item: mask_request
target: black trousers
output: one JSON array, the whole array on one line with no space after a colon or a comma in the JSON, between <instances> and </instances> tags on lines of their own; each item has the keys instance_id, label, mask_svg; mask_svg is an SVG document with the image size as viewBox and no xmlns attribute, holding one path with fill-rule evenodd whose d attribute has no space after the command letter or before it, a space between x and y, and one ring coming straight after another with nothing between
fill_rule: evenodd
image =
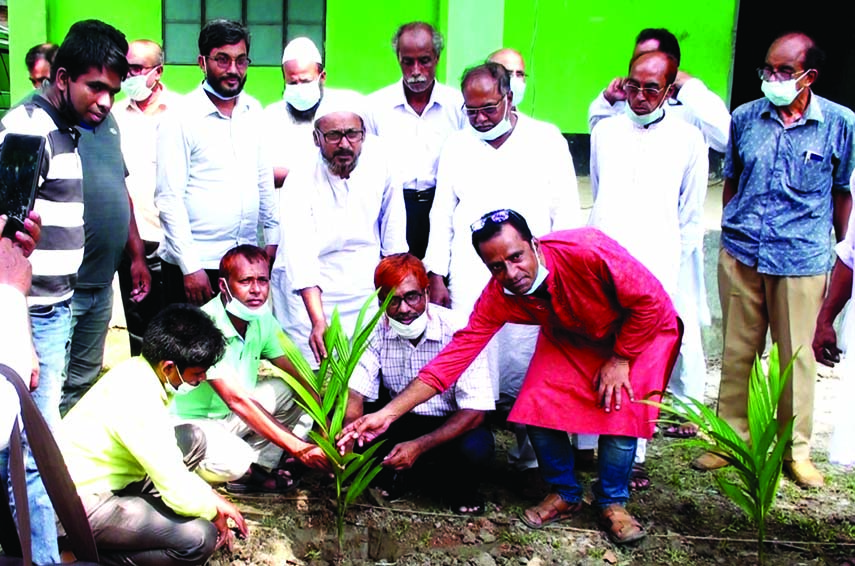
<instances>
[{"instance_id":1,"label":"black trousers","mask_svg":"<svg viewBox=\"0 0 855 566\"><path fill-rule=\"evenodd\" d=\"M406 235L410 253L423 260L429 237L430 226L429 215L434 198L435 188L422 189L424 190L404 189L404 196L407 219L407 226Z\"/></svg>"},{"instance_id":2,"label":"black trousers","mask_svg":"<svg viewBox=\"0 0 855 566\"><path fill-rule=\"evenodd\" d=\"M126 253L123 258L118 271L121 294L129 337L131 355L136 356L141 353L142 337L151 319L165 306L161 264L161 260L155 253L159 243L145 241L146 262L151 275L151 288L149 293L143 301L137 303L130 300L130 294L132 290L132 283L130 271L130 260Z\"/></svg>"}]
</instances>

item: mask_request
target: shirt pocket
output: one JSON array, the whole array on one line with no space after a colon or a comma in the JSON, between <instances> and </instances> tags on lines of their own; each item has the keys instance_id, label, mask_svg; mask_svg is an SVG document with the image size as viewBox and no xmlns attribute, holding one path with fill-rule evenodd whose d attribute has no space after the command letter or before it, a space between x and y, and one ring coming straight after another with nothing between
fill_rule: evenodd
<instances>
[{"instance_id":1,"label":"shirt pocket","mask_svg":"<svg viewBox=\"0 0 855 566\"><path fill-rule=\"evenodd\" d=\"M793 190L802 193L815 193L822 192L830 188L832 180L832 170L830 161L830 157L809 150L802 153L798 158L794 164L794 169L791 179L792 182L790 186Z\"/></svg>"}]
</instances>

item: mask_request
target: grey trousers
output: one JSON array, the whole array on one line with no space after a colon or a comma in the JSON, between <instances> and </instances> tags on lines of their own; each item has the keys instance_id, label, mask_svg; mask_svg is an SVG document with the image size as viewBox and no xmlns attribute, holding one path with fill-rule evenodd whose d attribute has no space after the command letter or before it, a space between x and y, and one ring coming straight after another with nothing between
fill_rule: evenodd
<instances>
[{"instance_id":1,"label":"grey trousers","mask_svg":"<svg viewBox=\"0 0 855 566\"><path fill-rule=\"evenodd\" d=\"M102 564L151 566L158 565L200 565L205 563L214 552L217 538L217 531L213 523L205 519L177 515L162 501L150 480L146 479L112 493L85 495L81 497L89 519ZM188 469L194 469L205 455L205 435L194 425L183 424L175 428L177 441L184 455L184 462Z\"/></svg>"}]
</instances>

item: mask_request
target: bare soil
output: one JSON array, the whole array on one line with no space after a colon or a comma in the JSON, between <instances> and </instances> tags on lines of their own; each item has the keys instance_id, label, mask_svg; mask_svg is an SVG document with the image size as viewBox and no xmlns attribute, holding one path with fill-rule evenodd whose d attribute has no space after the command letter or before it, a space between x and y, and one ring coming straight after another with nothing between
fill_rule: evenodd
<instances>
[{"instance_id":1,"label":"bare soil","mask_svg":"<svg viewBox=\"0 0 855 566\"><path fill-rule=\"evenodd\" d=\"M249 539L237 542L233 552L219 551L212 560L212 565L391 565L579 565L678 564L682 566L757 563L755 529L737 507L719 493L713 474L690 470L689 461L703 450L691 442L658 437L648 446L648 469L653 487L634 495L627 507L647 528L647 538L630 547L616 547L597 528L597 514L590 506L572 520L538 530L527 529L518 518L520 511L538 502L518 494L523 486L506 464L506 452L514 437L501 429L497 433L497 456L481 487L489 503L485 515L475 518L455 515L430 494L432 485L390 504L373 492L364 494L350 510L344 550L339 555L336 542L333 486L321 475L306 475L298 491L282 496L233 497L251 525ZM814 460L826 476L826 488L804 491L783 478L768 527L767 565L775 566L839 564L846 557L855 556L855 474L827 462L827 447L832 425L831 410L841 379L831 371L819 375L816 398ZM108 345L108 366L128 355L122 330L113 330ZM714 403L719 374L714 366L708 374L707 402ZM589 487L594 475L582 472L579 477Z\"/></svg>"}]
</instances>

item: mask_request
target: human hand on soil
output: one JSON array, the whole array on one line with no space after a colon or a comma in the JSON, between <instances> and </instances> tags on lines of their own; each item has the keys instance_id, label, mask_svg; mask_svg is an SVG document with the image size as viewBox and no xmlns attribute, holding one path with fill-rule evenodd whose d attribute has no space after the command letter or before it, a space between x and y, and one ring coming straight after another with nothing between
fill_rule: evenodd
<instances>
[{"instance_id":1,"label":"human hand on soil","mask_svg":"<svg viewBox=\"0 0 855 566\"><path fill-rule=\"evenodd\" d=\"M416 461L422 453L422 449L418 443L414 441L408 441L397 444L385 458L382 462L384 466L393 468L398 471L412 468Z\"/></svg>"}]
</instances>

